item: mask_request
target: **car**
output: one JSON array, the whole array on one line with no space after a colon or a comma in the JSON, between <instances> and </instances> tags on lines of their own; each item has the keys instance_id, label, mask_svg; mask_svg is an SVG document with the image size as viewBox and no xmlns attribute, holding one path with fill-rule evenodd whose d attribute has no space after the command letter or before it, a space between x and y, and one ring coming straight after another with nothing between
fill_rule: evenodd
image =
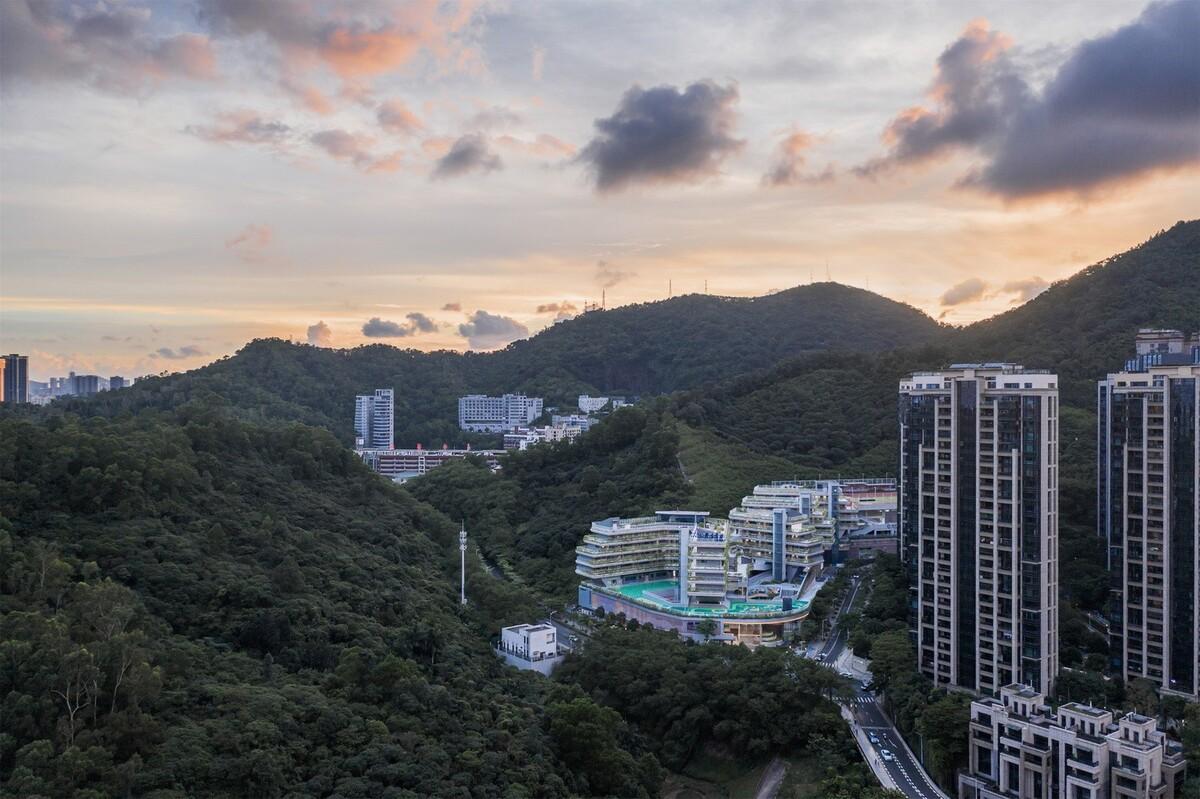
<instances>
[{"instance_id":1,"label":"car","mask_svg":"<svg viewBox=\"0 0 1200 799\"><path fill-rule=\"evenodd\" d=\"M895 758L893 754L890 750L886 749L880 749L880 755L885 761L892 762Z\"/></svg>"},{"instance_id":2,"label":"car","mask_svg":"<svg viewBox=\"0 0 1200 799\"><path fill-rule=\"evenodd\" d=\"M869 742L874 745L877 745L881 742L877 735L873 733L869 733L868 738Z\"/></svg>"},{"instance_id":3,"label":"car","mask_svg":"<svg viewBox=\"0 0 1200 799\"><path fill-rule=\"evenodd\" d=\"M819 661L823 661L825 658L825 653L821 652L822 653L818 653L815 657L815 660Z\"/></svg>"},{"instance_id":4,"label":"car","mask_svg":"<svg viewBox=\"0 0 1200 799\"><path fill-rule=\"evenodd\" d=\"M860 684L863 690L869 692L872 690L872 683L866 680L861 680Z\"/></svg>"},{"instance_id":5,"label":"car","mask_svg":"<svg viewBox=\"0 0 1200 799\"><path fill-rule=\"evenodd\" d=\"M850 672L846 671L842 671L838 673L841 676L848 679L853 679L853 676Z\"/></svg>"}]
</instances>

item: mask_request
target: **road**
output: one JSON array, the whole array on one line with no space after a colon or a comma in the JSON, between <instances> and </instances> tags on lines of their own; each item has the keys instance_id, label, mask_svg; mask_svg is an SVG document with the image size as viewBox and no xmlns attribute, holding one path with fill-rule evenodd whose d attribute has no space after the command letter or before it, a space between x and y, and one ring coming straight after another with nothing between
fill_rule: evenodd
<instances>
[{"instance_id":1,"label":"road","mask_svg":"<svg viewBox=\"0 0 1200 799\"><path fill-rule=\"evenodd\" d=\"M878 743L871 741L867 754L868 764L878 776L882 770L909 799L945 799L946 794L937 787L918 762L878 703L878 698L872 693L864 690L856 684L854 695L840 702L847 707L858 726L869 736L874 736ZM851 589L840 604L834 619L834 635L816 651L824 665L835 670L847 647L848 631L840 626L840 619L853 608L863 581L861 577L853 582ZM882 757L882 750L888 750L895 759L889 760Z\"/></svg>"},{"instance_id":2,"label":"road","mask_svg":"<svg viewBox=\"0 0 1200 799\"><path fill-rule=\"evenodd\" d=\"M946 794L939 789L921 766L912 752L904 743L894 726L878 705L876 697L866 692L858 692L850 702L850 711L865 733L875 736L879 743L871 742L877 753L887 750L895 757L890 761L883 758L881 754L876 754L876 762L868 764L875 770L884 768L900 790L911 799L940 799Z\"/></svg>"}]
</instances>

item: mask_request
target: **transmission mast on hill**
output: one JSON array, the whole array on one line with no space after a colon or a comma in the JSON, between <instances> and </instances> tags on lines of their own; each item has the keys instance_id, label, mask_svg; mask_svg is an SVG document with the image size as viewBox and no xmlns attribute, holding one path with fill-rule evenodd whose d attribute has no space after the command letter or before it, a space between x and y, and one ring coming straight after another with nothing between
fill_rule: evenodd
<instances>
[{"instance_id":1,"label":"transmission mast on hill","mask_svg":"<svg viewBox=\"0 0 1200 799\"><path fill-rule=\"evenodd\" d=\"M460 528L459 538L460 558L461 569L460 576L460 603L465 606L467 602L465 592L465 556L467 549L467 534L465 530L465 522L463 522Z\"/></svg>"}]
</instances>

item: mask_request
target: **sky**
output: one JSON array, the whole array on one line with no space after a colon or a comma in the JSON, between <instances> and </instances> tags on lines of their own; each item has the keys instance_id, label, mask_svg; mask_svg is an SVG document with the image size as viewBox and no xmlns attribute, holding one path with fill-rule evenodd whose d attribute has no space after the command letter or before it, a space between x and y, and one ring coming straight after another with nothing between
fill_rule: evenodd
<instances>
[{"instance_id":1,"label":"sky","mask_svg":"<svg viewBox=\"0 0 1200 799\"><path fill-rule=\"evenodd\" d=\"M1026 301L1048 286L1200 211L1200 2L895 0L596 2L413 2L289 0L8 0L0 4L0 351L28 353L35 380L68 372L133 375L194 368L268 335L339 348L380 342L428 350L499 348L603 299L609 307L696 292L750 297L826 278L870 289L955 324L971 323Z\"/></svg>"}]
</instances>

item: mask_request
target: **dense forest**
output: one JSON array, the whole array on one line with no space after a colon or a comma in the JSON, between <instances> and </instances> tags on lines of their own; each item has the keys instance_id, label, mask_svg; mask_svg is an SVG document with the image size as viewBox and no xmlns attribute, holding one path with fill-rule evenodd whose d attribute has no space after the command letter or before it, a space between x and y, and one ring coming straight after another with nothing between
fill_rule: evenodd
<instances>
[{"instance_id":1,"label":"dense forest","mask_svg":"<svg viewBox=\"0 0 1200 799\"><path fill-rule=\"evenodd\" d=\"M820 796L868 796L869 777L851 760L831 755L847 734L827 699L839 686L782 653L697 646L614 620L550 682L502 667L487 643L503 624L530 620L574 594L573 548L594 519L687 504L722 514L756 482L790 476L893 473L895 456L895 384L905 372L972 358L1017 360L1063 374L1061 513L1062 635L1065 695L1155 707L1181 722L1185 742L1200 759L1200 721L1195 710L1101 678L1107 650L1083 614L1104 607L1108 584L1094 527L1094 418L1091 381L1124 359L1140 325L1200 329L1200 223L1190 221L1057 285L1019 309L963 329L940 326L911 308L850 288L821 283L749 301L697 296L583 315L496 354L421 353L377 345L343 352L262 340L209 367L90 399L0 410L0 781L5 797L386 796L527 797L656 795L667 771L714 752L752 761L783 749L811 754L824 770ZM527 390L564 404L577 392L621 391L646 395L578 440L510 455L498 475L472 460L447 465L401 489L368 472L348 449L353 394L389 384L397 389L397 444L488 443L455 430L455 397L469 391ZM892 711L907 733L924 736L935 772L945 781L963 754L953 743L964 717L962 698L933 691L911 667L896 566L884 560L867 611L852 620L855 649L874 658ZM461 520L471 531L470 606L458 605L456 533ZM788 722L772 726L757 715L764 706Z\"/></svg>"},{"instance_id":2,"label":"dense forest","mask_svg":"<svg viewBox=\"0 0 1200 799\"><path fill-rule=\"evenodd\" d=\"M654 795L658 764L623 722L568 686L556 687L504 667L489 651L488 636L501 625L536 612L525 595L474 564L470 578L475 602L464 612L455 593L456 525L369 472L331 434L301 425L262 426L242 421L220 406L193 401L168 414L149 412L115 421L51 413L0 419L0 616L1 777L6 797L429 796L497 797L590 795L586 774L570 762L571 715L589 714L610 745L600 756L624 764L616 795Z\"/></svg>"}]
</instances>

